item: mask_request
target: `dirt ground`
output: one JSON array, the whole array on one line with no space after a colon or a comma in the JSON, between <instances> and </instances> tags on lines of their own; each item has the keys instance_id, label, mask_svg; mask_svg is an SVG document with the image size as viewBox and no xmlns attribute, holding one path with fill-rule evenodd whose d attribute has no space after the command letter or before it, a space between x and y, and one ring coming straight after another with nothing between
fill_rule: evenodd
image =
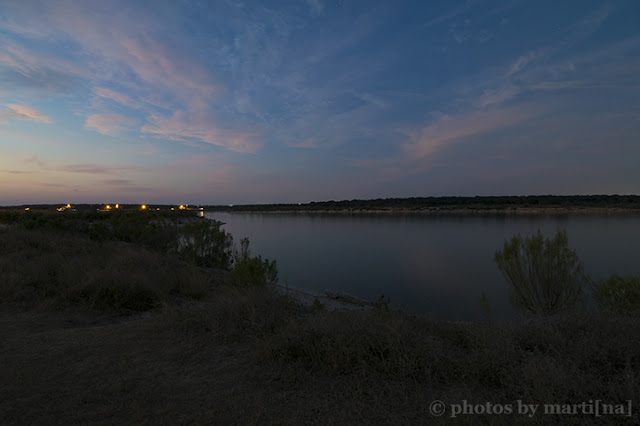
<instances>
[{"instance_id":1,"label":"dirt ground","mask_svg":"<svg viewBox=\"0 0 640 426\"><path fill-rule=\"evenodd\" d=\"M26 313L4 308L0 313L0 424L266 424L342 424L367 422L377 418L387 423L425 422L426 401L407 400L407 394L424 399L424 389L414 393L403 384L386 383L383 389L373 383L346 377L330 377L295 367L269 366L256 357L249 341L222 342L202 333L187 333L170 327L161 313L150 313L129 317L92 313ZM389 417L388 399L407 401L397 406L398 417Z\"/></svg>"}]
</instances>

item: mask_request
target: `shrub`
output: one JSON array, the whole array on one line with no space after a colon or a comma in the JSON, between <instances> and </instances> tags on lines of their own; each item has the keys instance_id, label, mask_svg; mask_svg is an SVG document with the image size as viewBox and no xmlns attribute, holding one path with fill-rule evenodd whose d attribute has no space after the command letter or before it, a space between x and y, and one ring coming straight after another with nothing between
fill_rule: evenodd
<instances>
[{"instance_id":1,"label":"shrub","mask_svg":"<svg viewBox=\"0 0 640 426\"><path fill-rule=\"evenodd\" d=\"M640 314L640 276L630 276L624 277L614 274L607 279L592 283L592 295L600 309L611 312L628 315L636 315Z\"/></svg>"},{"instance_id":2,"label":"shrub","mask_svg":"<svg viewBox=\"0 0 640 426\"><path fill-rule=\"evenodd\" d=\"M222 223L206 220L186 224L180 229L180 233L176 245L175 250L182 259L198 266L229 269L231 264L233 239L231 235L224 230L220 228Z\"/></svg>"},{"instance_id":3,"label":"shrub","mask_svg":"<svg viewBox=\"0 0 640 426\"><path fill-rule=\"evenodd\" d=\"M583 271L583 264L574 251L569 249L567 233L559 230L552 239L545 238L540 231L523 239L519 233L509 241L505 241L503 249L495 252L495 260L498 267L510 286L510 299L514 308L529 311L534 314L550 315L566 309L574 307L581 298L583 283L588 280Z\"/></svg>"},{"instance_id":4,"label":"shrub","mask_svg":"<svg viewBox=\"0 0 640 426\"><path fill-rule=\"evenodd\" d=\"M235 266L231 274L231 283L238 286L264 286L277 284L278 280L278 273L275 260L270 262L267 258L263 260L261 256L251 257L249 249L249 239L245 238L241 240L241 251L235 253Z\"/></svg>"}]
</instances>

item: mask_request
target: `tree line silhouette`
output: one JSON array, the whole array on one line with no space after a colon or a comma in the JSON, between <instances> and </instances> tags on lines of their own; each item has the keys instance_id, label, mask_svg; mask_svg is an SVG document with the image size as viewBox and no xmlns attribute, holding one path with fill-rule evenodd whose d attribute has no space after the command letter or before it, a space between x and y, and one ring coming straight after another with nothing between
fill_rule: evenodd
<instances>
[{"instance_id":1,"label":"tree line silhouette","mask_svg":"<svg viewBox=\"0 0 640 426\"><path fill-rule=\"evenodd\" d=\"M619 195L573 195L569 196L553 195L509 196L485 196L463 197L454 196L395 198L360 200L324 201L301 204L255 204L216 206L207 206L206 210L229 211L327 211L360 210L423 210L443 208L448 209L460 208L465 209L492 209L562 207L571 208L621 208L640 209L640 195Z\"/></svg>"}]
</instances>

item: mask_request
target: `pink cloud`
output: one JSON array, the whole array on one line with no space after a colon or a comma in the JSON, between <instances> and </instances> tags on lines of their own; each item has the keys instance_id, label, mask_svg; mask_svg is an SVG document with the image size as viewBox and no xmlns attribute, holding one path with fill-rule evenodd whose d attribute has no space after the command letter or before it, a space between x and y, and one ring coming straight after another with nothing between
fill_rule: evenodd
<instances>
[{"instance_id":1,"label":"pink cloud","mask_svg":"<svg viewBox=\"0 0 640 426\"><path fill-rule=\"evenodd\" d=\"M51 69L66 75L80 76L86 78L92 77L90 72L82 67L70 61L48 54L40 52L37 53L29 52L25 46L15 43L4 45L4 54L0 54L0 63L3 63L15 69L22 74L26 76L33 74L42 69Z\"/></svg>"},{"instance_id":2,"label":"pink cloud","mask_svg":"<svg viewBox=\"0 0 640 426\"><path fill-rule=\"evenodd\" d=\"M125 116L118 114L93 114L88 116L85 122L85 129L92 130L105 135L113 136L125 129L131 124L131 119Z\"/></svg>"},{"instance_id":3,"label":"pink cloud","mask_svg":"<svg viewBox=\"0 0 640 426\"><path fill-rule=\"evenodd\" d=\"M149 37L134 38L123 33L111 34L116 45L114 54L116 58L128 64L134 72L146 82L164 88L168 88L183 101L193 101L197 102L212 97L216 90L216 86L211 80L205 69L177 52L171 51L165 46Z\"/></svg>"},{"instance_id":4,"label":"pink cloud","mask_svg":"<svg viewBox=\"0 0 640 426\"><path fill-rule=\"evenodd\" d=\"M316 148L317 146L316 142L313 138L309 138L302 141L295 143L289 145L289 147L296 148Z\"/></svg>"},{"instance_id":5,"label":"pink cloud","mask_svg":"<svg viewBox=\"0 0 640 426\"><path fill-rule=\"evenodd\" d=\"M189 114L185 111L178 111L168 118L164 118L157 116L152 116L149 121L152 123L142 127L141 131L145 133L150 133L158 137L163 137L180 141L186 141L193 139L219 146L238 152L254 153L261 147L261 143L255 140L256 133L235 131L233 130L221 129L203 119L198 119Z\"/></svg>"},{"instance_id":6,"label":"pink cloud","mask_svg":"<svg viewBox=\"0 0 640 426\"><path fill-rule=\"evenodd\" d=\"M16 104L7 104L5 110L0 112L0 122L6 123L10 119L24 120L50 124L54 121L50 117L41 113L33 108L24 105Z\"/></svg>"},{"instance_id":7,"label":"pink cloud","mask_svg":"<svg viewBox=\"0 0 640 426\"><path fill-rule=\"evenodd\" d=\"M407 132L411 140L404 144L403 148L407 157L415 159L427 157L433 154L443 147L465 138L491 131L515 126L535 117L538 113L537 109L520 107L509 107L505 108L477 111L450 116L444 115L431 124L421 129Z\"/></svg>"},{"instance_id":8,"label":"pink cloud","mask_svg":"<svg viewBox=\"0 0 640 426\"><path fill-rule=\"evenodd\" d=\"M101 87L95 87L92 92L97 96L102 98L109 99L124 106L135 108L140 108L140 103L135 101L130 97L126 95L107 88Z\"/></svg>"}]
</instances>

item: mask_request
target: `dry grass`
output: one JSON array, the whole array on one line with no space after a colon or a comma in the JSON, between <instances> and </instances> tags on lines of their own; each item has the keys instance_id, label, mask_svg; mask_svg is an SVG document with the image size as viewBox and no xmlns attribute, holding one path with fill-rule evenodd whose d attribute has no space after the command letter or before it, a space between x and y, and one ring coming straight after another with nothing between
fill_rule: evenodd
<instances>
[{"instance_id":1,"label":"dry grass","mask_svg":"<svg viewBox=\"0 0 640 426\"><path fill-rule=\"evenodd\" d=\"M91 423L302 424L392 424L451 423L451 417L435 418L429 414L429 403L437 398L447 404L474 403L512 404L519 399L529 403L578 403L596 398L606 402L622 402L640 395L638 323L635 319L590 318L577 315L513 326L444 323L395 313L381 315L367 312L331 313L301 317L299 307L263 289L226 292L224 297L171 307L142 316L117 317L75 316L70 313L42 314L6 312L0 318L3 347L0 371L0 423L65 424ZM622 417L539 416L526 421L530 424L620 424ZM459 424L486 422L512 424L526 419L513 416L467 416L454 419Z\"/></svg>"},{"instance_id":2,"label":"dry grass","mask_svg":"<svg viewBox=\"0 0 640 426\"><path fill-rule=\"evenodd\" d=\"M436 399L448 404L513 404L519 399L529 404L574 403L598 399L606 403L620 403L640 396L640 318L576 312L518 324L452 323L385 310L342 312L312 311L267 287L238 288L208 282L206 271L181 263L170 257L132 245L95 242L77 234L5 229L0 235L0 384L0 424L381 424L614 424L638 422L637 411L634 418L579 416L536 416L531 419L516 415L432 417L428 405ZM114 287L143 289L143 295L152 294L154 309L129 316L133 309L100 295L100 290ZM139 302L146 298L135 292L124 298Z\"/></svg>"}]
</instances>

